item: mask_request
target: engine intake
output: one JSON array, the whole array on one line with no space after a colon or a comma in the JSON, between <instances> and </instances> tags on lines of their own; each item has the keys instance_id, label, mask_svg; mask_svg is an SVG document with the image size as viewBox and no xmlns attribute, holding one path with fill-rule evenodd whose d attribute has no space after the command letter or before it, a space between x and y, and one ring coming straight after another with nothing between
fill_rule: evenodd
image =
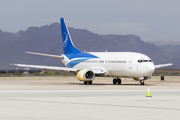
<instances>
[{"instance_id":1,"label":"engine intake","mask_svg":"<svg viewBox=\"0 0 180 120\"><path fill-rule=\"evenodd\" d=\"M84 70L80 70L77 74L77 76L78 80L83 81L91 81L95 79L95 75L93 71L86 69L82 69Z\"/></svg>"}]
</instances>

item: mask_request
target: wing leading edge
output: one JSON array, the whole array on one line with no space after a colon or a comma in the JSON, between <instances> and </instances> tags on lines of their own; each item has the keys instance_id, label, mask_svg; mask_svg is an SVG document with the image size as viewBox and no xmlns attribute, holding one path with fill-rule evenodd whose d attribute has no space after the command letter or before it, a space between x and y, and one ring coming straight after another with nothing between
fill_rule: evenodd
<instances>
[{"instance_id":1,"label":"wing leading edge","mask_svg":"<svg viewBox=\"0 0 180 120\"><path fill-rule=\"evenodd\" d=\"M72 68L63 67L49 66L35 65L20 64L10 64L12 65L20 67L22 67L35 68L42 69L57 70L59 70L71 72L77 72L82 69ZM96 74L104 74L105 72L101 69L92 69L92 71Z\"/></svg>"},{"instance_id":2,"label":"wing leading edge","mask_svg":"<svg viewBox=\"0 0 180 120\"><path fill-rule=\"evenodd\" d=\"M63 67L49 66L33 65L21 64L10 64L13 65L20 67L26 67L35 68L44 69L57 70L70 71L76 72L79 70L76 68L71 68Z\"/></svg>"},{"instance_id":3,"label":"wing leading edge","mask_svg":"<svg viewBox=\"0 0 180 120\"><path fill-rule=\"evenodd\" d=\"M172 66L174 64L170 63L167 63L169 64L163 64L155 65L155 68L159 68L163 67Z\"/></svg>"}]
</instances>

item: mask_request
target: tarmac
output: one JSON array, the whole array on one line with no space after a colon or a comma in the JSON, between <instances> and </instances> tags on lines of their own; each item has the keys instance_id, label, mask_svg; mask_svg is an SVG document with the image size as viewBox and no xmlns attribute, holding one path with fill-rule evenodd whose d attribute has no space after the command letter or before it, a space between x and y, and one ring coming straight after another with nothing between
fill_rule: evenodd
<instances>
[{"instance_id":1,"label":"tarmac","mask_svg":"<svg viewBox=\"0 0 180 120\"><path fill-rule=\"evenodd\" d=\"M176 76L166 76L165 81L161 81L159 76L158 76L146 81L144 86L139 86L138 82L131 79L122 78L122 85L112 85L112 78L98 78L93 81L93 85L85 85L74 77L0 77L0 120L22 120L27 119L32 120L51 120L49 119L58 120L72 120L110 120L108 119L116 120L123 119L130 120L152 120L156 119L161 120L170 120L168 119L176 120L180 120L180 77ZM146 97L148 88L150 86L151 97Z\"/></svg>"}]
</instances>

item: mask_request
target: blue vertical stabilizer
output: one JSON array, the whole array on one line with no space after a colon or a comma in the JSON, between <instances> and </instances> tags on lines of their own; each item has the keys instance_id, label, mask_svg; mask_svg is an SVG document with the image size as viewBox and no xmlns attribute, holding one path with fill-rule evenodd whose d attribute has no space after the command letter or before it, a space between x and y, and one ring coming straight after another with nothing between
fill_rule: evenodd
<instances>
[{"instance_id":1,"label":"blue vertical stabilizer","mask_svg":"<svg viewBox=\"0 0 180 120\"><path fill-rule=\"evenodd\" d=\"M75 47L74 46L70 35L66 24L64 18L60 18L61 28L62 35L63 47L64 54L79 53L80 53L82 52Z\"/></svg>"}]
</instances>

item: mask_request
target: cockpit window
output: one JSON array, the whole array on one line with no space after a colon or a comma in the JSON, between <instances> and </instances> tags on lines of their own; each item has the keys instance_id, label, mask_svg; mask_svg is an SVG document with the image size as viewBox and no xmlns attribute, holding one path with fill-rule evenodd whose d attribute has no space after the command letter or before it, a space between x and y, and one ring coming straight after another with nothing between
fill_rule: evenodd
<instances>
[{"instance_id":1,"label":"cockpit window","mask_svg":"<svg viewBox=\"0 0 180 120\"><path fill-rule=\"evenodd\" d=\"M148 62L148 60L143 60L143 62Z\"/></svg>"},{"instance_id":2,"label":"cockpit window","mask_svg":"<svg viewBox=\"0 0 180 120\"><path fill-rule=\"evenodd\" d=\"M152 62L152 60L138 60L139 63L146 62Z\"/></svg>"},{"instance_id":3,"label":"cockpit window","mask_svg":"<svg viewBox=\"0 0 180 120\"><path fill-rule=\"evenodd\" d=\"M141 61L143 60L138 60L139 63L143 62Z\"/></svg>"}]
</instances>

